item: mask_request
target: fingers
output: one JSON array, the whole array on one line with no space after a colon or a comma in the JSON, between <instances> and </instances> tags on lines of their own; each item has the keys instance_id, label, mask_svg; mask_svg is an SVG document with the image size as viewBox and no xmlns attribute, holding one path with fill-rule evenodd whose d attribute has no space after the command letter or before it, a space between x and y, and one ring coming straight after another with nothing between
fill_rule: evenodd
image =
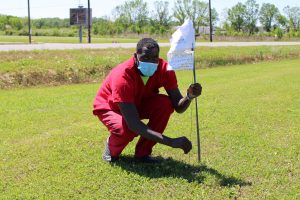
<instances>
[{"instance_id":1,"label":"fingers","mask_svg":"<svg viewBox=\"0 0 300 200\"><path fill-rule=\"evenodd\" d=\"M200 84L199 83L195 83L192 87L193 94L198 95L200 95L202 90L202 88Z\"/></svg>"},{"instance_id":2,"label":"fingers","mask_svg":"<svg viewBox=\"0 0 300 200\"><path fill-rule=\"evenodd\" d=\"M188 140L187 151L186 149L185 154L189 153L192 148L192 143L189 141Z\"/></svg>"},{"instance_id":3,"label":"fingers","mask_svg":"<svg viewBox=\"0 0 300 200\"><path fill-rule=\"evenodd\" d=\"M183 144L183 150L186 155L192 148L192 144L188 139L184 137L185 140Z\"/></svg>"},{"instance_id":4,"label":"fingers","mask_svg":"<svg viewBox=\"0 0 300 200\"><path fill-rule=\"evenodd\" d=\"M179 148L183 150L185 154L189 153L192 148L192 144L190 140L189 140L185 137L182 137L174 139L174 141L172 147L175 148Z\"/></svg>"},{"instance_id":5,"label":"fingers","mask_svg":"<svg viewBox=\"0 0 300 200\"><path fill-rule=\"evenodd\" d=\"M201 95L202 90L202 86L198 83L193 83L195 84L191 84L188 90L188 94L189 93L191 97L196 97L200 95Z\"/></svg>"}]
</instances>

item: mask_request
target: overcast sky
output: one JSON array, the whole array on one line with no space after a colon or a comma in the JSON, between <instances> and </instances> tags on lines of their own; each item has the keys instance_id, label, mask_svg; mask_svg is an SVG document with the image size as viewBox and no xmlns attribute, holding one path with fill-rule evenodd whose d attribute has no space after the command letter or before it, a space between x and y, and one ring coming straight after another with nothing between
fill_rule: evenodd
<instances>
[{"instance_id":1,"label":"overcast sky","mask_svg":"<svg viewBox=\"0 0 300 200\"><path fill-rule=\"evenodd\" d=\"M71 8L78 7L79 4L81 4L85 7L87 7L87 0L30 0L31 10L31 17L34 18L59 17L60 18L69 18L69 9ZM0 14L13 15L22 17L27 16L27 0L0 0ZM110 16L113 9L118 5L122 4L127 0L90 0L90 3L93 10L93 17ZM218 12L220 17L222 17L222 13L225 8L230 8L240 2L244 3L247 0L211 0L213 9L214 7ZM270 3L274 4L278 7L281 13L284 7L288 5L292 7L296 6L300 7L300 0L255 0L260 6L264 3ZM152 9L152 5L155 0L147 0L150 9ZM174 0L170 0L171 4L170 8L172 8Z\"/></svg>"}]
</instances>

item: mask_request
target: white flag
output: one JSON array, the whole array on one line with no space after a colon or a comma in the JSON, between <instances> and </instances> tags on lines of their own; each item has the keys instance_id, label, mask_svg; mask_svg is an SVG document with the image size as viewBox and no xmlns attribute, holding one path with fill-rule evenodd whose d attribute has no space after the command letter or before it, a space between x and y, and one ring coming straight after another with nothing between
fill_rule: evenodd
<instances>
[{"instance_id":1,"label":"white flag","mask_svg":"<svg viewBox=\"0 0 300 200\"><path fill-rule=\"evenodd\" d=\"M181 26L173 33L171 41L171 47L169 51L167 56L168 58L168 70L191 70L193 69L194 59L194 53L192 50L195 44L195 31L193 27L193 23L190 19L186 20L182 26Z\"/></svg>"}]
</instances>

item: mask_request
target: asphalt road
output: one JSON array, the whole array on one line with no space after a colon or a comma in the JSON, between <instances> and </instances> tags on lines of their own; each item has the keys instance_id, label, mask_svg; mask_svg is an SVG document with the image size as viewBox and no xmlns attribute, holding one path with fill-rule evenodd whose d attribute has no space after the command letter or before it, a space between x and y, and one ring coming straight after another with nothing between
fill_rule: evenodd
<instances>
[{"instance_id":1,"label":"asphalt road","mask_svg":"<svg viewBox=\"0 0 300 200\"><path fill-rule=\"evenodd\" d=\"M87 49L85 48L94 49L118 48L135 48L137 44L133 43L116 43L82 44L76 44L54 43L45 43L43 44L6 44L0 45L0 51L20 51L43 50L53 50L76 49ZM212 47L231 46L279 46L296 45L300 45L300 42L214 42L212 43L207 42L203 43L196 43L196 46L208 46ZM168 46L171 44L167 43L161 43L158 45L163 46Z\"/></svg>"}]
</instances>

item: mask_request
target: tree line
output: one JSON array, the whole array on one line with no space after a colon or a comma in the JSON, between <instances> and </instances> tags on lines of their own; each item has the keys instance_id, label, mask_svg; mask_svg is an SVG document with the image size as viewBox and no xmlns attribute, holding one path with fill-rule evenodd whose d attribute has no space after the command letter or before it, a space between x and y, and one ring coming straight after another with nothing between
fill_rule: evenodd
<instances>
[{"instance_id":1,"label":"tree line","mask_svg":"<svg viewBox=\"0 0 300 200\"><path fill-rule=\"evenodd\" d=\"M209 27L209 15L208 2L199 0L175 0L173 8L170 8L170 1L158 0L153 3L153 9L150 11L148 1L140 0L129 0L114 8L110 17L93 18L92 31L93 35L115 35L127 33L142 34L168 35L173 32L175 27L183 23L186 18L190 18L193 22L197 33L201 31L201 27ZM260 32L268 34L274 33L279 39L285 34L292 36L300 36L300 7L295 7L285 6L282 14L274 4L264 3L260 6L255 0L248 0L244 3L240 2L225 11L221 19L219 14L213 7L211 12L215 35L254 35ZM0 15L0 30L6 34L13 34L26 35L27 31L27 18L13 17L15 16ZM49 18L44 18L40 19L33 19L32 22L33 29L37 32L42 29L51 29L69 28L73 34L77 33L76 27L70 28L69 19ZM66 36L72 36L69 31Z\"/></svg>"}]
</instances>

